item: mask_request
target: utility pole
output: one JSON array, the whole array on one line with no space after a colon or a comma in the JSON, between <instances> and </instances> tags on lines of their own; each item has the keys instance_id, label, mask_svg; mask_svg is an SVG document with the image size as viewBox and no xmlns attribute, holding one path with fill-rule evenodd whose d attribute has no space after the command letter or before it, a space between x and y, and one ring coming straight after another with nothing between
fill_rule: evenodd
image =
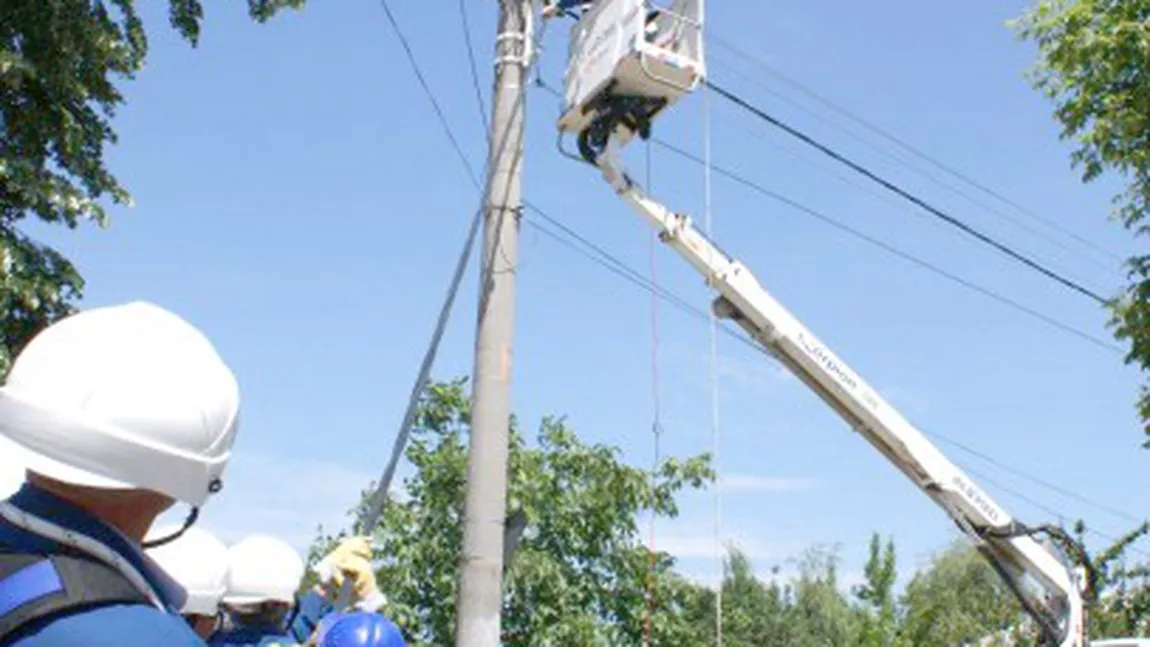
<instances>
[{"instance_id":1,"label":"utility pole","mask_svg":"<svg viewBox=\"0 0 1150 647\"><path fill-rule=\"evenodd\" d=\"M522 212L521 187L526 70L531 53L528 29L532 0L500 0L494 96L489 144L487 195L485 205L484 243L473 378L473 396L462 558L457 607L455 647L499 647L500 637L510 411L510 389L512 368L519 218Z\"/></svg>"}]
</instances>

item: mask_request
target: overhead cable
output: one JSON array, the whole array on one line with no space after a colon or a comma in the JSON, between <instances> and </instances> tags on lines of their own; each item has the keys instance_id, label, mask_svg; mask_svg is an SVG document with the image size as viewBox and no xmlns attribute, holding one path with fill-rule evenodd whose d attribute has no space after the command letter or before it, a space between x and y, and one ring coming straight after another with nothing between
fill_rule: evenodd
<instances>
[{"instance_id":1,"label":"overhead cable","mask_svg":"<svg viewBox=\"0 0 1150 647\"><path fill-rule=\"evenodd\" d=\"M908 152L912 155L947 173L988 196L1049 227L1112 260L1122 261L1120 256L1091 240L1030 209L984 183L928 154L895 135L820 94L808 86L786 74L763 59L753 55L724 39L711 33L710 41L755 65L816 102Z\"/></svg>"},{"instance_id":2,"label":"overhead cable","mask_svg":"<svg viewBox=\"0 0 1150 647\"><path fill-rule=\"evenodd\" d=\"M1019 302L961 277L928 261L901 250L884 241L869 235L782 194L770 189L720 165L712 165L713 172L769 198L815 218L839 230L961 286L990 298L1000 303L1097 346L1116 353L1123 353L1121 348L1089 333L1053 318ZM658 138L651 138L657 145L695 163L704 163L701 158L679 147Z\"/></svg>"},{"instance_id":3,"label":"overhead cable","mask_svg":"<svg viewBox=\"0 0 1150 647\"><path fill-rule=\"evenodd\" d=\"M1077 293L1087 297L1101 305L1107 305L1109 301L1090 289L1034 260L929 203L801 131L793 127L711 81L705 81L707 86L725 99L752 115L777 128L857 172L957 229L1027 267Z\"/></svg>"}]
</instances>

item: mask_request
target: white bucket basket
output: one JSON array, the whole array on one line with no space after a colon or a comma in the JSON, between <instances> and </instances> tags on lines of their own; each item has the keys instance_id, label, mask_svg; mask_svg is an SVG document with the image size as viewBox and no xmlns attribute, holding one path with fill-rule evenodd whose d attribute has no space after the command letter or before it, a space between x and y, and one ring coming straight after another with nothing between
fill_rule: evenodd
<instances>
[{"instance_id":1,"label":"white bucket basket","mask_svg":"<svg viewBox=\"0 0 1150 647\"><path fill-rule=\"evenodd\" d=\"M613 96L640 97L664 102L659 111L695 89L705 74L702 34L703 0L677 0L668 7L657 7L643 0L598 0L572 29L568 65L565 76L564 112L559 121L559 129L566 133L580 133L594 120L603 104L603 99Z\"/></svg>"}]
</instances>

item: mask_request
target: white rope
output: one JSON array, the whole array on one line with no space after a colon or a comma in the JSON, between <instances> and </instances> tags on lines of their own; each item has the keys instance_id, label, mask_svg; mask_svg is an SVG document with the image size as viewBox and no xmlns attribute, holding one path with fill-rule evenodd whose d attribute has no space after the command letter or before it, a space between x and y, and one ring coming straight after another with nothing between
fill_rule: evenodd
<instances>
[{"instance_id":1,"label":"white rope","mask_svg":"<svg viewBox=\"0 0 1150 647\"><path fill-rule=\"evenodd\" d=\"M711 396L712 452L716 477L713 490L714 510L714 540L718 581L715 599L715 618L716 647L723 647L723 605L724 551L722 543L722 491L723 487L721 463L722 433L720 411L720 391L717 342L718 334L718 321L713 309L710 314L710 384ZM708 87L703 87L704 189L704 219L707 236L713 239L710 94Z\"/></svg>"},{"instance_id":2,"label":"white rope","mask_svg":"<svg viewBox=\"0 0 1150 647\"><path fill-rule=\"evenodd\" d=\"M662 432L662 415L660 391L660 348L658 295L656 290L652 290L650 308L651 340L651 376L653 459L649 478L652 497L649 524L649 556L647 591L647 607L645 613L643 647L652 647L654 614L656 604L657 574L655 570L657 565L656 550L657 513L654 501L654 495L658 482L658 475L662 460L661 448ZM652 231L649 240L649 269L651 285L658 287L658 277L656 260L659 243L658 235ZM645 184L649 191L652 185L652 170L651 143L647 140L645 150Z\"/></svg>"}]
</instances>

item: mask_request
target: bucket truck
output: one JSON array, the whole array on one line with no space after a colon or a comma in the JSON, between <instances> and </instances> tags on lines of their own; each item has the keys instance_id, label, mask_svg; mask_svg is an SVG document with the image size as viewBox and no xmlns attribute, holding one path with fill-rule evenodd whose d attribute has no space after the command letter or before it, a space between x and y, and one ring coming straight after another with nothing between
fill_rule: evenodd
<instances>
[{"instance_id":1,"label":"bucket truck","mask_svg":"<svg viewBox=\"0 0 1150 647\"><path fill-rule=\"evenodd\" d=\"M606 182L629 207L655 229L662 240L688 262L718 294L713 306L716 315L732 320L797 377L952 518L1011 589L1038 630L1044 647L1087 647L1084 595L1088 589L1088 561L1082 548L1058 525L1026 525L1005 510L766 290L748 268L726 254L694 225L689 216L670 210L646 193L623 168L616 153L636 135L647 138L651 124L666 108L704 82L703 0L677 0L664 9L640 0L599 0L588 4L572 30L559 134L576 136L581 159L598 168Z\"/></svg>"}]
</instances>

